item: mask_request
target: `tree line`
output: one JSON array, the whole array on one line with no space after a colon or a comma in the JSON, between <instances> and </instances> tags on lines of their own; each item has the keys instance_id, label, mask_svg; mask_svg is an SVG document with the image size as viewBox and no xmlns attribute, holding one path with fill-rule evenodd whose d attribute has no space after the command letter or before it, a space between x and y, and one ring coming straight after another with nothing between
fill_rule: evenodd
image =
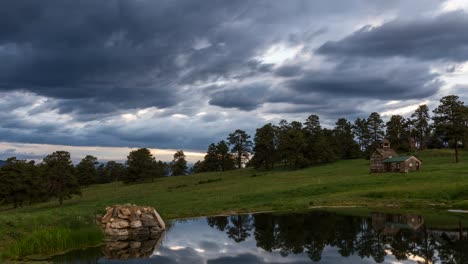
<instances>
[{"instance_id":1,"label":"tree line","mask_svg":"<svg viewBox=\"0 0 468 264\"><path fill-rule=\"evenodd\" d=\"M311 115L303 122L282 120L276 125L269 123L257 129L253 139L244 131L239 129L228 135L226 139L209 145L204 159L194 164L190 170L183 150L175 152L172 162L157 161L148 148L131 151L127 157L125 164L110 161L105 164L99 163L96 157L89 155L85 157L75 167L67 151L58 151L46 156L41 163L37 164L33 161L20 160L13 157L8 159L0 171L0 202L20 207L26 204L57 199L60 204L74 195L81 195L81 188L94 184L122 181L127 184L145 181L153 181L157 177L186 175L192 173L233 170L249 166L257 168L272 169L278 166L287 167L296 169L312 165L327 163L342 159L350 159L369 156L379 142L385 137L389 139L393 147L401 152L409 152L419 149L452 147L455 151L455 162L459 160L458 153L459 147L468 147L468 107L453 94L442 98L431 116L427 105L420 105L408 119L398 115L392 115L388 122L384 122L378 113L373 112L366 118L357 118L353 123L344 118L338 119L332 129L322 127L319 116Z\"/></svg>"},{"instance_id":2,"label":"tree line","mask_svg":"<svg viewBox=\"0 0 468 264\"><path fill-rule=\"evenodd\" d=\"M0 169L0 203L12 205L16 208L40 202L44 202L55 199L62 205L63 201L69 199L74 195L81 195L81 189L90 185L122 181L126 184L152 180L156 178L171 175L175 176L188 174L188 167L183 150L175 152L172 162L157 161L147 147L129 152L125 164L112 161L105 163L99 163L96 157L89 155L85 156L75 167L72 162L70 153L66 151L58 151L46 156L39 165L32 161L21 160L14 157L8 158L5 163Z\"/></svg>"},{"instance_id":3,"label":"tree line","mask_svg":"<svg viewBox=\"0 0 468 264\"><path fill-rule=\"evenodd\" d=\"M468 107L455 95L442 97L438 107L433 110L432 117L427 105L421 105L407 118L400 115L392 115L388 122L384 122L379 113L373 112L366 118L357 118L352 122L344 118L340 118L335 122L335 127L330 129L321 127L319 115L311 115L303 122L282 120L276 125L269 123L257 129L253 140L245 131L237 130L229 135L226 140L210 144L203 160L196 163L193 169L195 173L211 171L222 171L242 168L244 166L252 166L256 168L272 169L276 166L287 167L297 169L312 165L327 163L342 159L350 159L364 157L368 158L383 138L389 139L393 148L400 152L411 152L428 148L445 148L450 147L455 150L455 162L459 161L458 151L460 147L466 148L468 144Z\"/></svg>"}]
</instances>

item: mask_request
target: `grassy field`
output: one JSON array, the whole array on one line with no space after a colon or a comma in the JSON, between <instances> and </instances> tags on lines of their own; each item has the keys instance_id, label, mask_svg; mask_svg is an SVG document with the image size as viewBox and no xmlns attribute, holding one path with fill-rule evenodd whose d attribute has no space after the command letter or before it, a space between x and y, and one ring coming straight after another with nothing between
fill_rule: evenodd
<instances>
[{"instance_id":1,"label":"grassy field","mask_svg":"<svg viewBox=\"0 0 468 264\"><path fill-rule=\"evenodd\" d=\"M83 190L83 195L64 202L64 206L58 207L58 202L51 202L18 209L0 208L0 251L11 257L35 254L46 254L94 243L99 240L97 235L94 239L74 237L75 233L83 233L94 225L93 214L102 213L107 205L130 203L154 206L165 219L221 214L264 211L305 210L325 206L361 206L375 209L424 211L433 217L433 223L442 223L440 211L450 208L468 209L468 152L461 152L461 162L457 164L453 163L453 153L447 150L424 151L415 155L423 160L423 171L406 174L394 173L368 174L368 160L350 160L294 171L285 170L259 171L250 168L222 173L205 173L192 176L163 178L151 183L128 185L117 183L92 186ZM44 250L26 248L25 244L31 244L32 239L43 240L39 230L51 230L58 229L76 242L71 244L59 243ZM48 245L54 244L49 241Z\"/></svg>"}]
</instances>

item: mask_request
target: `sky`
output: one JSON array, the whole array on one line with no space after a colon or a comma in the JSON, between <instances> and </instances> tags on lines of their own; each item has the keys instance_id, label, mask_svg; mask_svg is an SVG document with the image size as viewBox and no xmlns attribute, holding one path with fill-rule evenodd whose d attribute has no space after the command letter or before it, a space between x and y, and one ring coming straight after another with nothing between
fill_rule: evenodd
<instances>
[{"instance_id":1,"label":"sky","mask_svg":"<svg viewBox=\"0 0 468 264\"><path fill-rule=\"evenodd\" d=\"M169 160L176 149L186 150L189 162L200 159L210 143L224 139L236 129L243 129L253 136L256 128L270 122L275 123L282 119L303 121L311 114L319 115L323 126L332 127L338 118L344 117L350 120L366 117L374 110L386 118L393 114L410 115L419 104L427 104L433 110L442 96L456 94L468 102L468 0L348 0L291 0L287 1L251 0L227 1L153 0L79 0L27 0L21 1L7 0L0 3L0 160L10 156L39 160L45 155L59 149L69 150L76 161L88 153L104 160L125 160L129 150L141 147L151 148L157 159Z\"/></svg>"}]
</instances>

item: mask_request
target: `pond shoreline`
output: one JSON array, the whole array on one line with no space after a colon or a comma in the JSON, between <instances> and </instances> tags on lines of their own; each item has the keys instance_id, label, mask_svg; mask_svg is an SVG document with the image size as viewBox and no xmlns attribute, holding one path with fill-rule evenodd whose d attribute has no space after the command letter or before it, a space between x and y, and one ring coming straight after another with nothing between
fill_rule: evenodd
<instances>
[{"instance_id":1,"label":"pond shoreline","mask_svg":"<svg viewBox=\"0 0 468 264\"><path fill-rule=\"evenodd\" d=\"M358 240L363 237L351 230L366 230L368 236L374 236L369 242L385 237L374 232L383 232L389 236L400 238L395 232L400 232L407 239L417 239L413 242L421 244L418 239L427 232L431 236L437 236L438 240L448 234L453 241L457 241L455 235L463 226L452 226L452 228L433 228L426 226L427 218L423 215L404 212L400 214L382 213L372 209L369 213L358 212L355 216L344 212L336 212L333 207L328 210L316 210L277 212L262 212L251 214L228 215L179 219L172 220L170 231L167 235L172 242L159 244L150 256L152 260L141 259L141 263L152 263L164 255L183 254L184 250L172 249L176 244L178 249L182 249L184 245L177 242L177 238L181 239L191 245L197 245L192 242L202 240L205 234L212 234L210 230L205 230L208 226L229 237L238 243L246 239L263 239L263 243L257 240L257 246L270 246L270 239L291 239L301 234L301 230L310 234L296 240L300 243L305 238L315 238L320 243L321 239L326 239L324 242L336 248L336 244L325 237L343 235L337 240L354 238ZM87 254L95 264L102 257L115 259L115 255L108 256L106 251L109 246L101 247L91 247L66 254L57 255L51 260L62 261L77 259L83 254ZM233 230L241 230L243 229L251 235L244 234L239 237L231 237ZM463 227L463 241L467 236L468 222L464 222ZM377 262L381 262L380 255L376 253L373 257ZM269 237L268 230L279 236ZM253 228L260 232L267 232L262 235L258 235ZM388 250L386 254L392 259L392 252ZM236 225L241 223L249 226L242 227ZM317 235L319 231L323 229L323 235ZM225 226L226 224L232 225L228 230ZM349 237L342 232L350 232ZM292 237L287 234L297 234ZM315 242L311 245L320 245ZM190 233L192 229L196 234ZM340 256L346 258L347 254ZM275 223L273 228L270 223ZM295 223L292 227L289 223ZM437 243L443 243L440 239ZM361 221L359 225L356 220ZM236 244L230 246L237 247ZM154 255L156 249L158 253ZM222 240L218 243L223 244ZM274 245L283 245L274 243ZM222 254L218 257L222 258Z\"/></svg>"},{"instance_id":2,"label":"pond shoreline","mask_svg":"<svg viewBox=\"0 0 468 264\"><path fill-rule=\"evenodd\" d=\"M373 212L379 212L391 214L407 214L409 213L427 215L428 212L441 216L454 216L448 210L430 210L426 209L402 208L386 207L388 208L376 208L361 206L349 206L351 205L339 206L334 206L315 206L308 209L300 210L270 210L246 212L228 211L210 215L200 215L189 217L184 217L171 219L167 219L168 223L186 220L196 220L204 218L221 217L227 217L239 215L246 215L269 214L277 215L294 214L301 214L313 212L322 212L333 213L341 215L368 217ZM98 243L100 244L82 245L84 247L72 248L58 252L56 252L42 256L27 256L23 258L24 263L40 261L46 261L55 256L63 255L76 250L92 248L97 248L102 246L106 243ZM456 228L459 222L450 221L453 223L448 226L443 226L446 228L451 227L452 228ZM426 219L431 220L430 216ZM457 211L452 213L461 213ZM466 219L466 220L468 224L468 219ZM439 227L437 225L433 227Z\"/></svg>"}]
</instances>

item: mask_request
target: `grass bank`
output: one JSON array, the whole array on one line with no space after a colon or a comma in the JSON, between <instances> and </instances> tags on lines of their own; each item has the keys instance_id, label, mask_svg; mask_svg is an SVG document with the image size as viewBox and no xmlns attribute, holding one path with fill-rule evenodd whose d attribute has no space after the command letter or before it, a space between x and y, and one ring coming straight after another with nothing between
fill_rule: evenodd
<instances>
[{"instance_id":1,"label":"grass bank","mask_svg":"<svg viewBox=\"0 0 468 264\"><path fill-rule=\"evenodd\" d=\"M263 211L305 210L319 206L360 206L371 208L414 210L430 212L436 217L439 211L451 208L468 209L468 152L461 152L461 163L453 164L453 153L448 150L432 150L416 154L423 160L423 171L406 174L395 173L375 174L368 174L368 161L362 159L341 161L331 164L294 171L287 170L261 171L246 169L221 173L205 173L192 176L163 178L151 183L128 185L117 183L92 186L83 190L82 196L64 202L63 207L58 207L56 201L13 210L0 209L0 249L10 257L34 254L42 254L41 249L27 250L21 246L34 236L43 241L40 235L36 235L37 230L71 229L71 237L76 233L81 233L80 228L87 228L93 226L93 215L98 212L102 213L106 206L114 204L131 203L154 206L165 219L221 214ZM64 244L58 248L59 251L75 245ZM53 247L46 252L55 251Z\"/></svg>"}]
</instances>

